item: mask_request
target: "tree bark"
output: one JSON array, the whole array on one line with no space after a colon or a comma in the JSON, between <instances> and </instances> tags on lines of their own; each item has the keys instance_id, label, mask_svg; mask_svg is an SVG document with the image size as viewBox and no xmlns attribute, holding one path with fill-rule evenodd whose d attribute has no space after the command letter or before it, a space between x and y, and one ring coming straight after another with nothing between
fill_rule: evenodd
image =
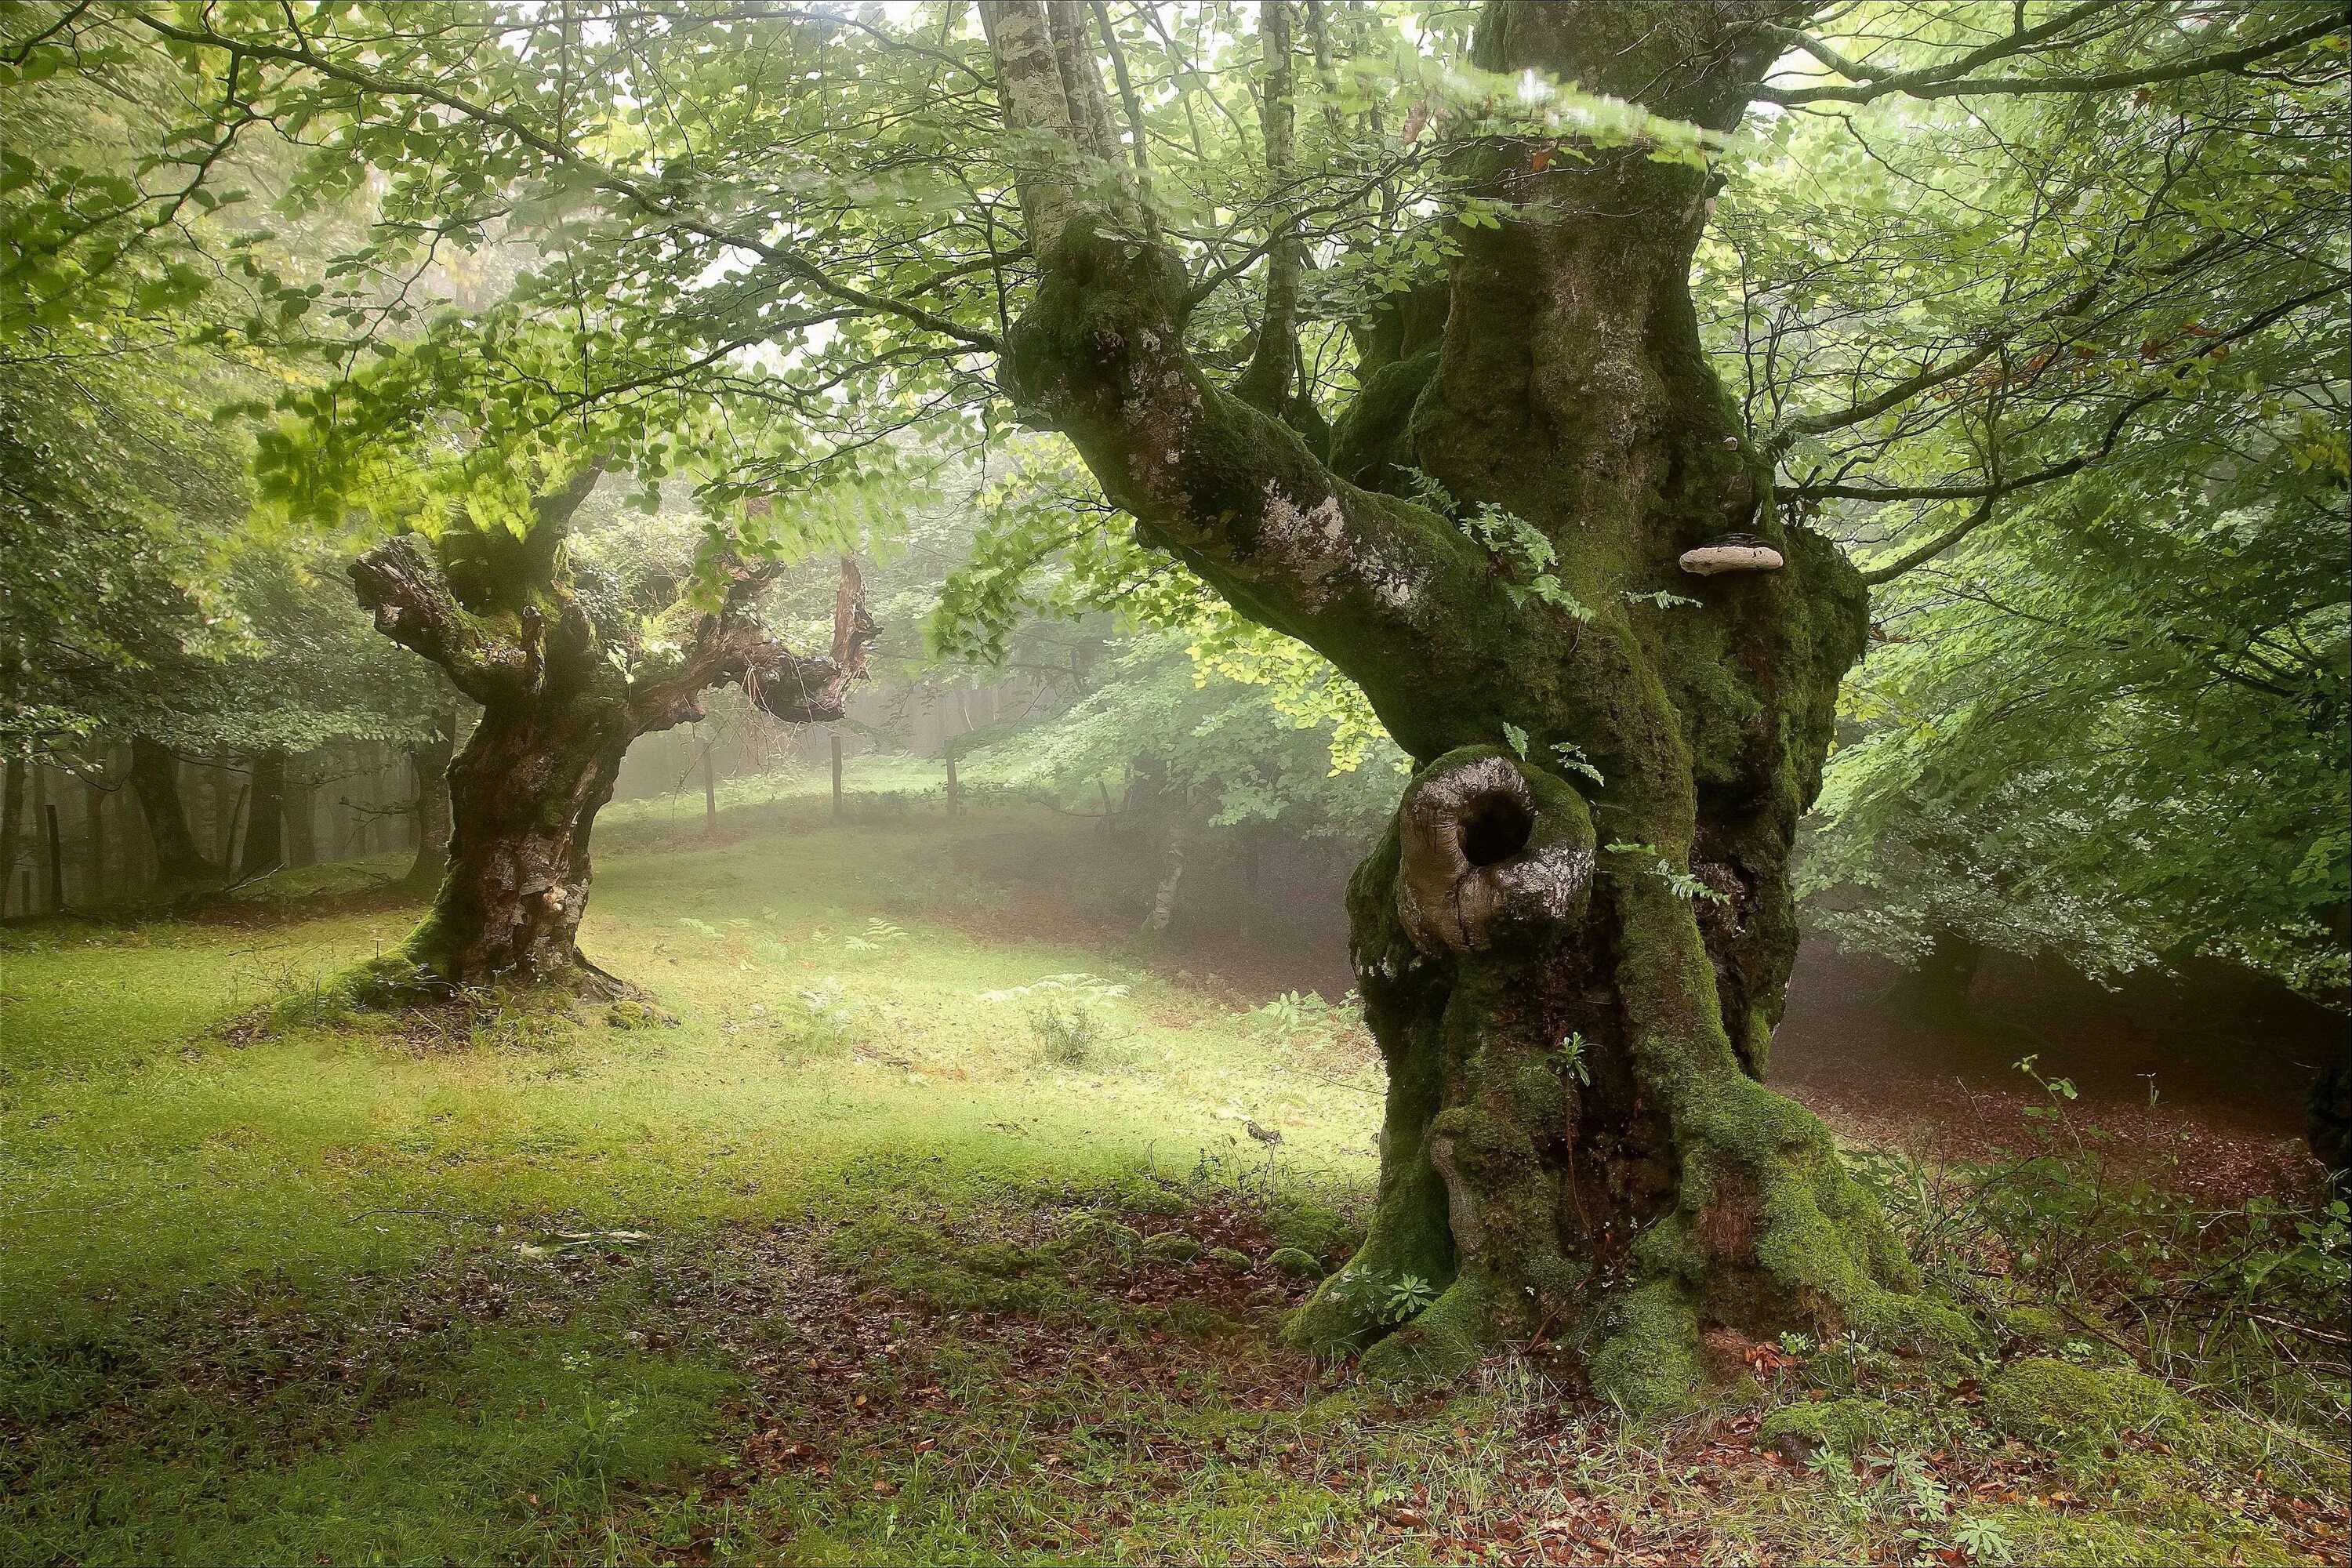
<instances>
[{"instance_id":1,"label":"tree bark","mask_svg":"<svg viewBox=\"0 0 2352 1568\"><path fill-rule=\"evenodd\" d=\"M89 849L89 876L85 902L93 905L101 902L108 892L105 829L103 808L109 792L95 783L85 783L86 827Z\"/></svg>"},{"instance_id":2,"label":"tree bark","mask_svg":"<svg viewBox=\"0 0 2352 1568\"><path fill-rule=\"evenodd\" d=\"M234 827L234 815L231 792L232 769L229 752L224 750L215 752L208 764L212 832L215 852L212 858L215 863L225 868L231 864Z\"/></svg>"},{"instance_id":3,"label":"tree bark","mask_svg":"<svg viewBox=\"0 0 2352 1568\"><path fill-rule=\"evenodd\" d=\"M432 894L440 885L448 866L452 826L451 766L455 754L458 717L454 700L433 716L433 735L408 752L414 784L414 821L416 826L415 856L401 884L404 889L421 896Z\"/></svg>"},{"instance_id":4,"label":"tree bark","mask_svg":"<svg viewBox=\"0 0 2352 1568\"><path fill-rule=\"evenodd\" d=\"M1102 85L1061 5L1013 0L983 8L1012 130L1062 138L1097 179L1024 178L1019 192L1041 280L1000 365L1009 395L1072 440L1109 498L1247 616L1307 641L1353 678L1420 770L1350 891L1353 962L1391 1079L1378 1201L1364 1248L1293 1320L1291 1338L1319 1349L1370 1345L1366 1368L1388 1375L1449 1375L1507 1339L1570 1347L1596 1388L1633 1407L1671 1406L1718 1371L1702 1346L1805 1326L1950 1341L1969 1334L1963 1319L1917 1297L1916 1274L1814 1117L1759 1082L1797 942L1787 863L1798 816L1818 790L1838 682L1863 646L1867 596L1856 573L1825 540L1784 523L1769 504L1769 477L1704 354L1686 279L1706 211L1707 174L1632 146L1549 148L1528 137L1473 143L1453 171L1468 191L1506 203L1501 227L1462 229L1442 338L1410 385L1364 384L1402 407L1339 425L1367 480L1418 468L1460 500L1454 518L1335 475L1284 425L1209 381L1185 352L1182 267L1114 196L1116 158L1093 135ZM1490 5L1476 46L1486 69L1541 72L1722 132L1737 124L1786 7L1583 3ZM1693 576L1680 554L1732 529L1759 532L1786 562L1772 573ZM1439 1294L1394 1333L1381 1304L1408 1275Z\"/></svg>"},{"instance_id":5,"label":"tree bark","mask_svg":"<svg viewBox=\"0 0 2352 1568\"><path fill-rule=\"evenodd\" d=\"M316 784L310 770L315 764L315 752L301 759L298 765L289 767L283 787L281 810L286 831L289 865L299 868L318 863L315 791Z\"/></svg>"},{"instance_id":6,"label":"tree bark","mask_svg":"<svg viewBox=\"0 0 2352 1568\"><path fill-rule=\"evenodd\" d=\"M5 763L5 779L0 779L0 787L5 787L5 797L0 799L0 915L5 915L14 884L27 784L26 762L22 754L10 754Z\"/></svg>"},{"instance_id":7,"label":"tree bark","mask_svg":"<svg viewBox=\"0 0 2352 1568\"><path fill-rule=\"evenodd\" d=\"M139 801L155 854L158 884L167 890L217 879L216 867L201 854L189 826L180 791L178 761L173 750L147 737L133 735L131 743L131 784Z\"/></svg>"},{"instance_id":8,"label":"tree bark","mask_svg":"<svg viewBox=\"0 0 2352 1568\"><path fill-rule=\"evenodd\" d=\"M62 837L58 809L54 802L43 805L47 839L47 910L52 913L62 913L67 906L64 881Z\"/></svg>"},{"instance_id":9,"label":"tree bark","mask_svg":"<svg viewBox=\"0 0 2352 1568\"><path fill-rule=\"evenodd\" d=\"M448 772L452 823L447 866L431 910L396 959L364 973L356 989L366 999L396 1005L447 999L468 988L552 986L606 996L625 988L580 955L576 937L591 883L590 833L635 737L702 718L699 693L714 685L740 680L765 710L794 722L838 717L848 681L861 673L875 630L845 562L833 658L795 658L765 633L751 610L767 577L730 560L723 608L703 616L683 652L625 674L627 626L600 627L564 574L557 544L600 474L592 465L539 499L534 524L521 538L451 529L430 549L417 535L402 534L366 552L351 569L361 604L373 611L378 629L436 663L484 711Z\"/></svg>"},{"instance_id":10,"label":"tree bark","mask_svg":"<svg viewBox=\"0 0 2352 1568\"><path fill-rule=\"evenodd\" d=\"M1151 904L1141 929L1147 934L1165 933L1172 921L1177 895L1184 868L1185 854L1184 823L1181 816L1171 816L1169 821L1164 847L1161 871L1155 887Z\"/></svg>"},{"instance_id":11,"label":"tree bark","mask_svg":"<svg viewBox=\"0 0 2352 1568\"><path fill-rule=\"evenodd\" d=\"M273 749L250 753L248 763L251 773L250 801L238 873L241 879L257 878L282 868L287 863L284 831L287 756L284 751Z\"/></svg>"},{"instance_id":12,"label":"tree bark","mask_svg":"<svg viewBox=\"0 0 2352 1568\"><path fill-rule=\"evenodd\" d=\"M712 742L707 739L702 748L701 763L702 779L706 799L706 816L705 837L716 837L719 829L715 784L715 765Z\"/></svg>"}]
</instances>

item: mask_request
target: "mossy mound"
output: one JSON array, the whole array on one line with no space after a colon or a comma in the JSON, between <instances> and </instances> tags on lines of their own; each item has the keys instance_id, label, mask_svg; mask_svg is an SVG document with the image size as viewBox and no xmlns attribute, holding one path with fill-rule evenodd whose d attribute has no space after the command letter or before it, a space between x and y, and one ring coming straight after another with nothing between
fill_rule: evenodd
<instances>
[{"instance_id":1,"label":"mossy mound","mask_svg":"<svg viewBox=\"0 0 2352 1568\"><path fill-rule=\"evenodd\" d=\"M2105 1365L2126 1364L2128 1359L2110 1342L2120 1336L2110 1322L2081 1308L2068 1313L2030 1303L2000 1310L1995 1321L2002 1335L2026 1347L2052 1352L2065 1352L2069 1359Z\"/></svg>"},{"instance_id":2,"label":"mossy mound","mask_svg":"<svg viewBox=\"0 0 2352 1568\"><path fill-rule=\"evenodd\" d=\"M1132 1259L1143 1244L1143 1236L1134 1228L1105 1215L1096 1215L1082 1218L1056 1245L1056 1250L1072 1257L1109 1258L1123 1261Z\"/></svg>"},{"instance_id":3,"label":"mossy mound","mask_svg":"<svg viewBox=\"0 0 2352 1568\"><path fill-rule=\"evenodd\" d=\"M505 981L485 986L455 983L405 948L365 961L339 975L330 988L350 1009L381 1013L423 1012L480 1015L568 1011L583 1004L614 1003L606 1020L621 1028L677 1023L677 1018L655 1005L652 994L582 960L559 972L526 984Z\"/></svg>"},{"instance_id":4,"label":"mossy mound","mask_svg":"<svg viewBox=\"0 0 2352 1568\"><path fill-rule=\"evenodd\" d=\"M1207 1254L1209 1260L1229 1272L1236 1275L1249 1273L1255 1266L1254 1260L1245 1253L1234 1248L1220 1247L1210 1249Z\"/></svg>"},{"instance_id":5,"label":"mossy mound","mask_svg":"<svg viewBox=\"0 0 2352 1568\"><path fill-rule=\"evenodd\" d=\"M2158 1380L2130 1368L2085 1366L2048 1357L2017 1360L1996 1375L1987 1386L1985 1410L1990 1423L2001 1433L2063 1452L2076 1452L2113 1443L2127 1433L2187 1432L2198 1424L2192 1409L2177 1393Z\"/></svg>"},{"instance_id":6,"label":"mossy mound","mask_svg":"<svg viewBox=\"0 0 2352 1568\"><path fill-rule=\"evenodd\" d=\"M1785 1405L1767 1416L1759 1431L1758 1445L1766 1448L1801 1447L1809 1451L1824 1450L1849 1457L1880 1445L1912 1423L1897 1408L1875 1398L1845 1397L1822 1401Z\"/></svg>"},{"instance_id":7,"label":"mossy mound","mask_svg":"<svg viewBox=\"0 0 2352 1568\"><path fill-rule=\"evenodd\" d=\"M1038 1256L1026 1248L1002 1242L985 1241L967 1246L960 1260L963 1268L972 1273L1002 1279L1014 1279L1034 1268L1039 1260Z\"/></svg>"},{"instance_id":8,"label":"mossy mound","mask_svg":"<svg viewBox=\"0 0 2352 1568\"><path fill-rule=\"evenodd\" d=\"M1144 1256L1154 1260L1167 1262L1192 1262L1202 1255L1202 1248L1198 1241L1179 1232L1162 1232L1143 1238L1140 1247Z\"/></svg>"},{"instance_id":9,"label":"mossy mound","mask_svg":"<svg viewBox=\"0 0 2352 1568\"><path fill-rule=\"evenodd\" d=\"M1310 1252L1297 1247L1282 1247L1271 1253L1265 1261L1268 1268L1278 1273L1300 1279L1320 1279L1326 1272L1322 1262Z\"/></svg>"}]
</instances>

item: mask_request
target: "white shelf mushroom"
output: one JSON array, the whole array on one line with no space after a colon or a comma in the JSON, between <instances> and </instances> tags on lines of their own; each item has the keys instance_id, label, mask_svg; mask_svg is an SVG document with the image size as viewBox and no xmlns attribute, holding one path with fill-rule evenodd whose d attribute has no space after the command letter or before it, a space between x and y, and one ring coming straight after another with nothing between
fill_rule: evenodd
<instances>
[{"instance_id":1,"label":"white shelf mushroom","mask_svg":"<svg viewBox=\"0 0 2352 1568\"><path fill-rule=\"evenodd\" d=\"M1727 534L1685 552L1678 557L1681 569L1695 575L1708 576L1724 574L1779 571L1784 564L1783 554L1759 538L1745 534Z\"/></svg>"}]
</instances>

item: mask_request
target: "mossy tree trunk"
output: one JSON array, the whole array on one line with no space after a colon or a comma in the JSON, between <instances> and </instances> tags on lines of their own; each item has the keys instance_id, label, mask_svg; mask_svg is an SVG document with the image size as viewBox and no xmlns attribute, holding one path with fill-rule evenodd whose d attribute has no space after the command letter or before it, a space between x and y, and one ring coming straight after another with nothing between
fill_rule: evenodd
<instances>
[{"instance_id":1,"label":"mossy tree trunk","mask_svg":"<svg viewBox=\"0 0 2352 1568\"><path fill-rule=\"evenodd\" d=\"M835 658L796 658L774 641L753 613L768 574L730 561L723 607L698 619L678 651L657 659L637 657L629 625L601 626L571 580L560 547L571 518L600 477L592 466L539 500L532 526L520 537L452 528L433 542L402 534L369 551L351 568L361 603L374 611L378 629L436 664L483 711L471 737L448 768L451 824L446 866L432 909L396 960L365 980L362 991L396 1004L448 997L462 988L554 986L593 995L617 994L625 987L582 957L575 938L590 891L590 831L612 790L627 747L639 735L701 718L700 694L716 684L744 682L768 711L796 723L838 718L848 681L860 671L875 628L846 588L837 618Z\"/></svg>"},{"instance_id":2,"label":"mossy tree trunk","mask_svg":"<svg viewBox=\"0 0 2352 1568\"><path fill-rule=\"evenodd\" d=\"M1475 191L1511 204L1500 229L1465 229L1434 338L1423 301L1398 300L1360 404L1334 423L1335 473L1290 426L1209 380L1185 351L1186 278L1144 221L1042 161L1020 191L1041 281L1001 364L1010 396L1075 443L1111 500L1248 616L1308 642L1356 679L1420 771L1350 890L1354 965L1391 1077L1377 1210L1362 1251L1294 1320L1293 1337L1318 1347L1370 1344L1370 1367L1444 1374L1504 1339L1580 1344L1594 1384L1633 1405L1675 1404L1706 1377L1705 1343L1843 1324L1916 1335L1966 1331L1916 1296L1914 1273L1815 1117L1759 1082L1797 942L1787 867L1797 818L1818 789L1838 682L1863 646L1867 599L1857 574L1825 540L1784 524L1769 503L1769 477L1704 355L1686 279L1709 195L1705 172L1628 148L1556 149L1517 141L1478 144L1460 174ZM1488 69L1535 69L1720 130L1738 123L1750 83L1775 54L1767 7L1594 4L1491 5L1477 47ZM1066 143L1074 167L1118 163L1079 7L1020 0L984 7L1010 130ZM1410 467L1436 477L1461 505L1511 513L1557 552L1557 585L1544 584L1530 551L1491 550L1452 520L1380 489ZM1695 577L1680 553L1731 530L1759 534L1786 559L1778 572ZM1408 1276L1436 1295L1402 1331L1388 1328Z\"/></svg>"}]
</instances>

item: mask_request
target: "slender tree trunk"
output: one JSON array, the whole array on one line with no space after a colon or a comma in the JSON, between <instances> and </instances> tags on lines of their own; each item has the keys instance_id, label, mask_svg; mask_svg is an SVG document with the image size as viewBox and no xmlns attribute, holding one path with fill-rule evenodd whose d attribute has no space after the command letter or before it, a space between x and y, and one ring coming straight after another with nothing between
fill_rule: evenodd
<instances>
[{"instance_id":1,"label":"slender tree trunk","mask_svg":"<svg viewBox=\"0 0 2352 1568\"><path fill-rule=\"evenodd\" d=\"M131 744L131 784L139 800L155 857L158 882L167 889L216 878L215 866L200 853L189 826L179 787L178 759L170 749L143 736L133 736Z\"/></svg>"},{"instance_id":2,"label":"slender tree trunk","mask_svg":"<svg viewBox=\"0 0 2352 1568\"><path fill-rule=\"evenodd\" d=\"M43 884L51 879L44 875L49 868L48 839L54 837L54 809L48 800L48 768L37 765L33 769L33 793L31 827L34 837L35 867L26 900L27 909L53 914L58 911L62 900Z\"/></svg>"},{"instance_id":3,"label":"slender tree trunk","mask_svg":"<svg viewBox=\"0 0 2352 1568\"><path fill-rule=\"evenodd\" d=\"M315 787L313 770L317 764L317 753L307 754L289 769L282 795L282 813L285 825L289 865L298 868L314 865L318 860Z\"/></svg>"},{"instance_id":4,"label":"slender tree trunk","mask_svg":"<svg viewBox=\"0 0 2352 1568\"><path fill-rule=\"evenodd\" d=\"M0 786L5 788L5 799L0 799L0 914L5 914L14 886L27 783L26 760L19 753L7 756Z\"/></svg>"},{"instance_id":5,"label":"slender tree trunk","mask_svg":"<svg viewBox=\"0 0 2352 1568\"><path fill-rule=\"evenodd\" d=\"M105 826L103 809L109 792L95 784L87 784L85 789L86 823L89 848L89 876L84 902L92 905L103 902L108 891Z\"/></svg>"},{"instance_id":6,"label":"slender tree trunk","mask_svg":"<svg viewBox=\"0 0 2352 1568\"><path fill-rule=\"evenodd\" d=\"M47 831L47 907L51 913L62 913L67 906L64 879L62 835L57 805L52 802L43 807Z\"/></svg>"},{"instance_id":7,"label":"slender tree trunk","mask_svg":"<svg viewBox=\"0 0 2352 1568\"><path fill-rule=\"evenodd\" d=\"M239 828L243 826L251 794L250 783L239 787L230 809L228 833L226 837L223 858L224 867L233 865L237 861L236 852L240 839Z\"/></svg>"},{"instance_id":8,"label":"slender tree trunk","mask_svg":"<svg viewBox=\"0 0 2352 1568\"><path fill-rule=\"evenodd\" d=\"M833 816L837 822L845 815L844 786L844 761L842 742L838 731L829 731L832 800Z\"/></svg>"},{"instance_id":9,"label":"slender tree trunk","mask_svg":"<svg viewBox=\"0 0 2352 1568\"><path fill-rule=\"evenodd\" d=\"M282 750L268 750L250 754L251 793L243 850L239 864L240 878L256 879L284 868L287 862L284 829L288 756Z\"/></svg>"},{"instance_id":10,"label":"slender tree trunk","mask_svg":"<svg viewBox=\"0 0 2352 1568\"><path fill-rule=\"evenodd\" d=\"M954 710L961 727L957 732L943 739L942 750L946 766L946 789L948 815L952 817L960 815L961 803L959 770L959 753L965 740L974 729L968 692L960 688L955 691Z\"/></svg>"},{"instance_id":11,"label":"slender tree trunk","mask_svg":"<svg viewBox=\"0 0 2352 1568\"><path fill-rule=\"evenodd\" d=\"M1107 216L1118 185L1025 175L1018 192L1042 280L1000 367L1013 400L1070 437L1110 499L1246 616L1312 645L1354 679L1420 770L1349 897L1358 981L1391 1077L1378 1200L1363 1248L1292 1321L1293 1339L1320 1348L1370 1345L1365 1366L1384 1375L1451 1375L1501 1339L1571 1343L1594 1387L1634 1407L1674 1405L1706 1377L1740 1372L1707 1348L1797 1329L1864 1328L1895 1340L1966 1340L1966 1321L1917 1295L1916 1276L1816 1118L1759 1082L1797 941L1787 866L1797 817L1818 789L1839 679L1862 647L1867 597L1858 574L1826 540L1785 524L1768 502L1772 470L1752 449L1702 347L1687 279L1706 210L1707 174L1635 147L1553 147L1520 137L1469 144L1453 172L1503 216L1498 227L1461 227L1442 343L1397 376L1367 379L1392 410L1364 477L1421 469L1459 500L1456 516L1348 483L1284 422L1213 384L1185 353L1182 263ZM1580 2L1489 5L1476 63L1496 72L1538 71L1726 132L1780 47L1767 8ZM1013 131L1060 137L1097 170L1113 169L1099 79L1066 6L1008 0L983 10ZM1744 530L1760 534L1780 569L1710 576L1680 563L1696 547ZM1407 1275L1439 1292L1433 1305L1391 1333L1380 1304Z\"/></svg>"},{"instance_id":12,"label":"slender tree trunk","mask_svg":"<svg viewBox=\"0 0 2352 1568\"><path fill-rule=\"evenodd\" d=\"M458 716L454 701L434 716L433 736L412 750L409 754L414 787L415 857L401 885L417 895L429 895L440 886L449 864L453 811L451 773Z\"/></svg>"},{"instance_id":13,"label":"slender tree trunk","mask_svg":"<svg viewBox=\"0 0 2352 1568\"><path fill-rule=\"evenodd\" d=\"M1145 932L1155 934L1165 932L1171 922L1178 890L1185 866L1185 837L1181 816L1171 816L1169 823L1162 858L1162 869L1155 888L1152 904L1141 928Z\"/></svg>"},{"instance_id":14,"label":"slender tree trunk","mask_svg":"<svg viewBox=\"0 0 2352 1568\"><path fill-rule=\"evenodd\" d=\"M231 792L233 782L230 753L225 751L215 751L209 767L209 785L215 863L224 867L230 865L234 823Z\"/></svg>"},{"instance_id":15,"label":"slender tree trunk","mask_svg":"<svg viewBox=\"0 0 2352 1568\"><path fill-rule=\"evenodd\" d=\"M1929 1023L1961 1023L1974 1012L1969 994L1985 952L1981 945L1956 931L1938 929L1930 950L1890 988L1886 999L1889 1005Z\"/></svg>"},{"instance_id":16,"label":"slender tree trunk","mask_svg":"<svg viewBox=\"0 0 2352 1568\"><path fill-rule=\"evenodd\" d=\"M715 767L712 743L707 739L702 749L701 763L702 779L706 800L705 837L715 837L719 830L719 821L715 784Z\"/></svg>"}]
</instances>

